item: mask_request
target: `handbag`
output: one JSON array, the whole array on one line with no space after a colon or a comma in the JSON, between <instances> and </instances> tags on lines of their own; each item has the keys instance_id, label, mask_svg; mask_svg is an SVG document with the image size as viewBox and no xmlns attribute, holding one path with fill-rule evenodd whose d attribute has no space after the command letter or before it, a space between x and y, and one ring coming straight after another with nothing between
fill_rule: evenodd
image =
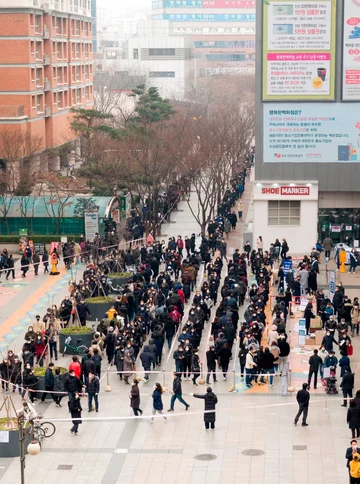
<instances>
[{"instance_id":1,"label":"handbag","mask_svg":"<svg viewBox=\"0 0 360 484\"><path fill-rule=\"evenodd\" d=\"M351 344L350 343L347 347L347 354L348 356L352 356L353 354L353 345Z\"/></svg>"}]
</instances>

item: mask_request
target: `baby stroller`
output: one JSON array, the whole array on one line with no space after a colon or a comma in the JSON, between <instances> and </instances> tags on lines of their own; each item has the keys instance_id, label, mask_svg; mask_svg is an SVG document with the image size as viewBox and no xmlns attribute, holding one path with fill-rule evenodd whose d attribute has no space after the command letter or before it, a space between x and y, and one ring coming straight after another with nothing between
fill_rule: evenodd
<instances>
[{"instance_id":1,"label":"baby stroller","mask_svg":"<svg viewBox=\"0 0 360 484\"><path fill-rule=\"evenodd\" d=\"M328 394L338 394L338 391L336 385L337 380L335 376L336 374L334 367L331 367L330 370L330 376L324 379L326 383L325 392Z\"/></svg>"}]
</instances>

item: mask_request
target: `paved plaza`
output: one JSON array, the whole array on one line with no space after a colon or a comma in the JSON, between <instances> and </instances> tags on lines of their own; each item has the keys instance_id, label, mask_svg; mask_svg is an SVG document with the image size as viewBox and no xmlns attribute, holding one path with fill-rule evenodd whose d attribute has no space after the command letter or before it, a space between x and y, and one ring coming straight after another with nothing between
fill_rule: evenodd
<instances>
[{"instance_id":1,"label":"paved plaza","mask_svg":"<svg viewBox=\"0 0 360 484\"><path fill-rule=\"evenodd\" d=\"M26 457L26 483L37 484L76 483L129 484L189 483L226 484L232 483L281 484L297 483L310 484L344 484L349 481L344 457L351 435L346 423L346 409L342 408L340 395L326 396L322 387L312 392L307 429L292 424L297 410L295 392L282 397L280 377L276 377L274 386L263 385L248 389L240 379L237 351L231 361L227 382L219 375L219 382L213 385L218 400L215 432L206 432L203 423L203 403L189 394L206 392L206 385L194 386L191 381L183 381L183 397L190 406L188 411L177 401L166 423L161 416L150 423L153 384L158 381L171 387L174 361L165 346L163 362L156 375L152 374L148 384L140 383L142 418L135 418L130 408L129 389L116 374L108 373L112 392L105 392L106 385L105 362L99 398L100 409L98 414L87 412L87 401L83 399L83 423L80 427L78 436L70 435L71 421L59 421L70 418L65 397L62 408L56 408L54 403L37 403L37 410L43 412L45 419L55 422L57 430L54 436L46 440L39 455ZM3 353L8 347L20 353L25 331L37 313L42 315L52 303L58 304L67 293L68 280L73 276L62 269L60 276L54 277L29 275L26 279L0 284L0 348ZM165 236L187 235L198 231L185 202L180 202L179 211L163 229ZM310 346L304 351L297 348L296 335L291 335L294 370L291 385L296 388L307 379L308 359L312 351ZM20 484L20 461L16 459L0 459L0 484ZM354 338L354 354L351 367L356 373L356 388L360 388L358 373L360 362L360 338ZM241 247L242 222L228 239L228 249ZM343 276L344 285L352 285L350 297L357 295L360 275ZM200 350L200 358L203 363L209 342L210 328L210 323L204 329ZM248 182L244 196L245 213L248 209L252 185ZM171 395L166 392L163 397L164 409L168 409ZM71 357L59 358L58 364L68 366ZM16 408L22 407L18 394L13 394ZM324 283L326 276L324 270L320 277ZM84 266L78 268L78 279ZM228 391L235 384L235 392Z\"/></svg>"}]
</instances>

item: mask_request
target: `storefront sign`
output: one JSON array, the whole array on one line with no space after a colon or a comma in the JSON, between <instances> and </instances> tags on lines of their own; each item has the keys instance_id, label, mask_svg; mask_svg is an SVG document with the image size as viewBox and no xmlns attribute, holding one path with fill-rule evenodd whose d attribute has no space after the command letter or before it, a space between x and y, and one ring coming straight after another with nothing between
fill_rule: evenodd
<instances>
[{"instance_id":1,"label":"storefront sign","mask_svg":"<svg viewBox=\"0 0 360 484\"><path fill-rule=\"evenodd\" d=\"M261 193L264 194L273 194L271 195L277 194L282 196L291 195L302 195L306 196L310 195L310 187L306 186L298 186L294 187L290 186L282 186L277 188L271 187L266 187L262 188Z\"/></svg>"},{"instance_id":2,"label":"storefront sign","mask_svg":"<svg viewBox=\"0 0 360 484\"><path fill-rule=\"evenodd\" d=\"M264 162L303 162L329 163L334 162L360 162L360 113L357 104L339 104L335 105L326 103L316 104L306 103L270 104L266 103L264 107Z\"/></svg>"},{"instance_id":3,"label":"storefront sign","mask_svg":"<svg viewBox=\"0 0 360 484\"><path fill-rule=\"evenodd\" d=\"M343 44L343 75L342 98L345 100L360 100L360 2L357 0L345 0L344 5Z\"/></svg>"},{"instance_id":4,"label":"storefront sign","mask_svg":"<svg viewBox=\"0 0 360 484\"><path fill-rule=\"evenodd\" d=\"M299 1L279 0L264 2L263 33L263 100L283 99L304 100L330 100L334 99L335 73L335 12L336 0L309 1Z\"/></svg>"},{"instance_id":5,"label":"storefront sign","mask_svg":"<svg viewBox=\"0 0 360 484\"><path fill-rule=\"evenodd\" d=\"M341 231L341 226L337 225L333 225L332 227L331 225L331 232L338 233L342 232Z\"/></svg>"},{"instance_id":6,"label":"storefront sign","mask_svg":"<svg viewBox=\"0 0 360 484\"><path fill-rule=\"evenodd\" d=\"M179 34L184 35L182 34L201 35L250 35L255 36L255 27L238 27L240 28L232 27L227 28L225 27L177 27L173 26L171 31L175 34Z\"/></svg>"}]
</instances>

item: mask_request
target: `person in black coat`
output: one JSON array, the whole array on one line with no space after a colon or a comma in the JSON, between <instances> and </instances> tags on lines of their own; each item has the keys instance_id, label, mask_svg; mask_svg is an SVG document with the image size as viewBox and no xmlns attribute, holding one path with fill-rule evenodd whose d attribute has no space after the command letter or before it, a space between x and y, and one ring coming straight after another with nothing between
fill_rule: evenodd
<instances>
[{"instance_id":1,"label":"person in black coat","mask_svg":"<svg viewBox=\"0 0 360 484\"><path fill-rule=\"evenodd\" d=\"M352 437L355 438L355 430L356 432L356 437L359 438L360 436L360 408L356 406L356 402L353 398L351 401L350 399L350 405L347 414L347 422L352 432Z\"/></svg>"},{"instance_id":2,"label":"person in black coat","mask_svg":"<svg viewBox=\"0 0 360 484\"><path fill-rule=\"evenodd\" d=\"M341 390L342 388L343 396L344 400L342 405L343 407L347 407L347 397L351 398L351 400L353 396L354 380L354 375L351 371L349 367L345 369L345 373L343 377L340 386ZM356 406L356 402L354 399L355 404Z\"/></svg>"},{"instance_id":3,"label":"person in black coat","mask_svg":"<svg viewBox=\"0 0 360 484\"><path fill-rule=\"evenodd\" d=\"M81 406L79 393L76 392L69 402L69 408L71 415L71 417L75 420L72 420L73 426L70 430L71 434L76 435L78 435L78 426L82 423L81 418L81 414L82 408Z\"/></svg>"},{"instance_id":4,"label":"person in black coat","mask_svg":"<svg viewBox=\"0 0 360 484\"><path fill-rule=\"evenodd\" d=\"M314 375L314 389L318 388L317 387L317 378L318 372L320 367L323 362L321 358L319 357L317 348L316 350L315 348L314 353L311 357L310 356L309 363L308 388L309 387L310 388L311 387L311 383L312 375Z\"/></svg>"},{"instance_id":5,"label":"person in black coat","mask_svg":"<svg viewBox=\"0 0 360 484\"><path fill-rule=\"evenodd\" d=\"M42 395L41 402L44 402L48 392L53 392L54 390L54 375L53 373L54 365L53 363L49 363L48 367L45 372L45 391ZM51 393L51 397L53 398L54 402L56 402L56 397L54 393Z\"/></svg>"},{"instance_id":6,"label":"person in black coat","mask_svg":"<svg viewBox=\"0 0 360 484\"><path fill-rule=\"evenodd\" d=\"M316 315L312 312L313 307L312 303L309 302L306 307L304 313L304 317L306 321L306 334L309 334L310 326L310 321L311 319L316 317Z\"/></svg>"},{"instance_id":7,"label":"person in black coat","mask_svg":"<svg viewBox=\"0 0 360 484\"><path fill-rule=\"evenodd\" d=\"M297 425L297 423L302 413L303 414L302 425L303 426L309 426L306 422L307 417L310 398L310 394L307 390L308 386L307 383L303 383L302 386L302 390L298 391L297 396L297 401L299 405L299 410L294 420L294 425Z\"/></svg>"},{"instance_id":8,"label":"person in black coat","mask_svg":"<svg viewBox=\"0 0 360 484\"><path fill-rule=\"evenodd\" d=\"M216 417L215 408L218 401L217 396L213 392L211 387L207 387L207 393L203 395L197 394L193 394L193 397L203 399L205 404L204 409L205 410L204 417L205 428L207 432L211 425L211 430L215 430L215 423Z\"/></svg>"},{"instance_id":9,"label":"person in black coat","mask_svg":"<svg viewBox=\"0 0 360 484\"><path fill-rule=\"evenodd\" d=\"M85 301L84 300L79 303L76 308L77 312L81 325L82 326L86 326L86 317L91 315L89 308Z\"/></svg>"},{"instance_id":10,"label":"person in black coat","mask_svg":"<svg viewBox=\"0 0 360 484\"><path fill-rule=\"evenodd\" d=\"M347 463L346 466L349 470L350 466L350 463L353 459L353 454L358 453L360 453L360 449L357 445L357 441L354 439L352 439L350 443L351 445L351 447L347 448L346 452L345 457L347 459ZM351 477L350 479L350 484L351 482Z\"/></svg>"}]
</instances>

